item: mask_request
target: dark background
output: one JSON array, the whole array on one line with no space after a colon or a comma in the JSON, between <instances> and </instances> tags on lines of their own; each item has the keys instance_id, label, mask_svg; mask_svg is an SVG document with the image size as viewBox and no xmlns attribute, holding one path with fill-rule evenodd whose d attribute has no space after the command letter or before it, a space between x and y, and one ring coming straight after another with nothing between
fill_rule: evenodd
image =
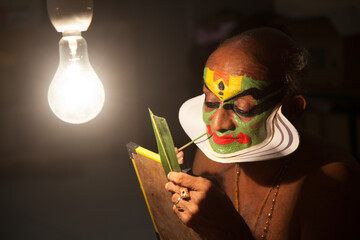
<instances>
[{"instance_id":1,"label":"dark background","mask_svg":"<svg viewBox=\"0 0 360 240\"><path fill-rule=\"evenodd\" d=\"M58 120L47 105L47 89L58 66L58 42L62 36L52 26L47 15L46 1L36 0L0 0L0 239L155 239L153 228L137 179L125 147L128 142L133 141L148 149L157 151L147 109L151 108L155 114L166 117L173 134L175 145L181 146L189 140L182 131L177 118L178 109L185 100L200 93L203 67L207 57L224 38L253 27L270 26L282 29L308 48L312 54L312 65L306 89L309 104L308 111L300 124L303 129L332 140L359 157L359 104L360 6L357 0L314 1L286 0L221 1L125 0L95 0L93 21L88 31L83 34L88 43L90 62L105 86L106 101L102 112L93 121L80 125L71 125ZM189 166L195 147L185 152Z\"/></svg>"}]
</instances>

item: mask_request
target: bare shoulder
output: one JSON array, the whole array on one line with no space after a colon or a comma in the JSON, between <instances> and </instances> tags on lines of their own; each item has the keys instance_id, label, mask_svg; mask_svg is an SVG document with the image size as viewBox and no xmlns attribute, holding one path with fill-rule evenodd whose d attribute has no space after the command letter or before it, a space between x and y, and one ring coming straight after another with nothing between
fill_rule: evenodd
<instances>
[{"instance_id":1,"label":"bare shoulder","mask_svg":"<svg viewBox=\"0 0 360 240\"><path fill-rule=\"evenodd\" d=\"M323 140L313 139L303 139L306 141L300 149L303 153L298 154L305 167L303 169L303 178L301 190L298 200L297 209L301 219L302 239L349 239L357 234L358 217L360 214L359 201L360 203L360 195L358 190L360 185L360 169L359 165L353 157L345 151L334 145Z\"/></svg>"},{"instance_id":2,"label":"bare shoulder","mask_svg":"<svg viewBox=\"0 0 360 240\"><path fill-rule=\"evenodd\" d=\"M302 145L299 150L301 153L299 154L300 160L303 164L307 166L306 170L308 178L317 178L323 176L334 181L351 184L359 177L360 171L360 165L350 153L333 143L329 141L315 137L306 135L302 137Z\"/></svg>"}]
</instances>

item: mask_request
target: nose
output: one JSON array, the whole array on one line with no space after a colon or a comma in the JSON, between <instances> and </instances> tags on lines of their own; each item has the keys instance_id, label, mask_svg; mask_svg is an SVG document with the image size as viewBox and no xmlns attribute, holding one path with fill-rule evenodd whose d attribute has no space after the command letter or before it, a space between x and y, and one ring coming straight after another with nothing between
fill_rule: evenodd
<instances>
[{"instance_id":1,"label":"nose","mask_svg":"<svg viewBox=\"0 0 360 240\"><path fill-rule=\"evenodd\" d=\"M223 109L225 108L221 107L215 111L211 116L209 119L211 122L212 127L213 131L223 131L235 129L236 125L235 126L233 112L232 110Z\"/></svg>"}]
</instances>

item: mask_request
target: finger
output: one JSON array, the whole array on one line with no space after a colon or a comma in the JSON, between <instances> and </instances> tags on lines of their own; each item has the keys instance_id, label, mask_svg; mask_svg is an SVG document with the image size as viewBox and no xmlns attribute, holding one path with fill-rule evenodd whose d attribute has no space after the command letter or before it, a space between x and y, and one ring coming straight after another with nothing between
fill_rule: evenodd
<instances>
[{"instance_id":1,"label":"finger","mask_svg":"<svg viewBox=\"0 0 360 240\"><path fill-rule=\"evenodd\" d=\"M179 218L185 225L189 225L190 222L192 217L186 210L182 211L180 211L177 209L175 205L173 206L173 210Z\"/></svg>"},{"instance_id":2,"label":"finger","mask_svg":"<svg viewBox=\"0 0 360 240\"><path fill-rule=\"evenodd\" d=\"M193 203L189 203L190 200L184 200L179 194L175 193L174 193L171 198L172 203L180 205L183 209L187 209L193 205Z\"/></svg>"},{"instance_id":3,"label":"finger","mask_svg":"<svg viewBox=\"0 0 360 240\"><path fill-rule=\"evenodd\" d=\"M184 152L182 151L178 152L177 151L177 156L178 160L179 158L183 158L184 156Z\"/></svg>"},{"instance_id":4,"label":"finger","mask_svg":"<svg viewBox=\"0 0 360 240\"><path fill-rule=\"evenodd\" d=\"M178 185L189 188L193 190L199 190L201 191L207 188L211 185L210 181L201 177L197 177L181 172L170 172L168 175L168 179L172 182Z\"/></svg>"},{"instance_id":5,"label":"finger","mask_svg":"<svg viewBox=\"0 0 360 240\"><path fill-rule=\"evenodd\" d=\"M167 182L165 185L165 189L169 191L170 192L176 193L180 193L180 186L176 185L172 182Z\"/></svg>"},{"instance_id":6,"label":"finger","mask_svg":"<svg viewBox=\"0 0 360 240\"><path fill-rule=\"evenodd\" d=\"M175 193L174 193L171 198L172 203L174 203L174 204L180 201L181 198L179 194Z\"/></svg>"},{"instance_id":7,"label":"finger","mask_svg":"<svg viewBox=\"0 0 360 240\"><path fill-rule=\"evenodd\" d=\"M175 193L175 194L172 195L171 200L173 204L176 208L177 210L182 212L185 211L186 207L182 205L184 204L180 202L182 201L182 199L180 195Z\"/></svg>"},{"instance_id":8,"label":"finger","mask_svg":"<svg viewBox=\"0 0 360 240\"><path fill-rule=\"evenodd\" d=\"M175 150L178 161L179 164L183 164L184 161L183 160L184 155L183 151L180 151L180 153L176 147L175 146Z\"/></svg>"},{"instance_id":9,"label":"finger","mask_svg":"<svg viewBox=\"0 0 360 240\"><path fill-rule=\"evenodd\" d=\"M188 202L182 199L178 194L174 194L172 197L171 201L172 201L174 206L173 209L179 212L187 212L189 214L188 206Z\"/></svg>"},{"instance_id":10,"label":"finger","mask_svg":"<svg viewBox=\"0 0 360 240\"><path fill-rule=\"evenodd\" d=\"M183 164L184 163L183 156L184 158L184 154L181 150L181 152L177 153L177 157L179 164Z\"/></svg>"},{"instance_id":11,"label":"finger","mask_svg":"<svg viewBox=\"0 0 360 240\"><path fill-rule=\"evenodd\" d=\"M185 216L189 215L189 213L183 208L184 207L180 205L180 203L176 204L174 204L173 207L173 211L177 214L181 221L184 217Z\"/></svg>"},{"instance_id":12,"label":"finger","mask_svg":"<svg viewBox=\"0 0 360 240\"><path fill-rule=\"evenodd\" d=\"M186 225L189 225L190 221L191 221L198 211L198 206L187 201L180 199L180 201L173 205L173 210L177 215L182 222Z\"/></svg>"}]
</instances>

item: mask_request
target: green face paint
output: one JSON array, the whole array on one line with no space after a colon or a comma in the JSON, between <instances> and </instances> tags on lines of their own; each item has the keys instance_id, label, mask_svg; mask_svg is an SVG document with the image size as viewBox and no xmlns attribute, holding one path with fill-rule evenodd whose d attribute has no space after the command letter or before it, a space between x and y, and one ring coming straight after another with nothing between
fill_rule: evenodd
<instances>
[{"instance_id":1,"label":"green face paint","mask_svg":"<svg viewBox=\"0 0 360 240\"><path fill-rule=\"evenodd\" d=\"M211 82L208 74L208 70L206 67L205 84L207 89L203 91L208 95L205 101L203 109L203 120L207 127L207 132L210 144L215 152L223 154L233 153L258 144L262 142L267 136L266 121L273 110L275 105L279 101L269 101L278 91L269 92L265 89L269 86L268 82L255 80L246 76L242 76L239 91L232 95L227 96L225 101L220 98L218 92L213 92L218 90L214 84L210 88L206 85ZM223 129L220 131L214 131L211 120L222 107L222 111L232 111L231 114L221 114L222 118L226 117L231 119L220 119L220 121L231 121L234 126L230 129ZM244 104L249 106L244 108ZM231 84L231 78L229 80Z\"/></svg>"},{"instance_id":2,"label":"green face paint","mask_svg":"<svg viewBox=\"0 0 360 240\"><path fill-rule=\"evenodd\" d=\"M234 111L233 115L236 125L235 129L228 130L221 132L217 131L213 131L211 121L208 119L219 109L215 109L211 112L207 112L203 108L203 119L207 127L207 132L211 146L215 152L223 154L232 153L255 145L261 143L265 139L267 135L266 126L266 120L271 113L273 109L264 112L256 116L248 122L245 123ZM204 108L206 107L204 104Z\"/></svg>"}]
</instances>

